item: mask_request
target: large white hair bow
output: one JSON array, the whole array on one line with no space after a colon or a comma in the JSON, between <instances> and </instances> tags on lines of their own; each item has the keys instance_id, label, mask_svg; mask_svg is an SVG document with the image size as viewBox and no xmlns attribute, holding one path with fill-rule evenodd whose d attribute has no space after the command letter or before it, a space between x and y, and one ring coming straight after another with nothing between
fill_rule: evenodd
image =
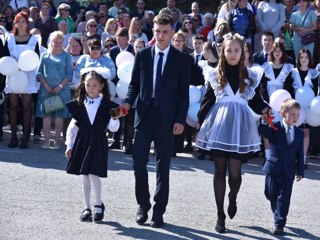
<instances>
[{"instance_id":1,"label":"large white hair bow","mask_svg":"<svg viewBox=\"0 0 320 240\"><path fill-rule=\"evenodd\" d=\"M108 80L112 80L110 79L111 77L111 73L109 69L110 68L102 67L90 67L86 68L82 68L80 71L80 75L83 75L89 72L94 71L98 74L102 76L104 78Z\"/></svg>"}]
</instances>

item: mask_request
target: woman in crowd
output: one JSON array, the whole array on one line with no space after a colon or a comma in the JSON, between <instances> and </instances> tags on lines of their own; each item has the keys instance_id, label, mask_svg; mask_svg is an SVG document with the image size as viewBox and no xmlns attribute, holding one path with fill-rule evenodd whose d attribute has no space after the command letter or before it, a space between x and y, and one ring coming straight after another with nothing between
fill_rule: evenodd
<instances>
[{"instance_id":1,"label":"woman in crowd","mask_svg":"<svg viewBox=\"0 0 320 240\"><path fill-rule=\"evenodd\" d=\"M6 6L4 9L4 13L6 17L6 23L7 21L6 28L9 32L13 29L14 14L13 9L11 6L10 6Z\"/></svg>"},{"instance_id":2,"label":"woman in crowd","mask_svg":"<svg viewBox=\"0 0 320 240\"><path fill-rule=\"evenodd\" d=\"M111 58L106 56L102 55L102 50L100 40L96 39L91 39L93 40L88 41L89 54L88 55L84 55L80 57L77 63L75 71L75 77L79 79L80 79L80 71L82 68L95 67L105 67L109 69L111 74L110 80L114 79L116 75L116 69L114 63Z\"/></svg>"},{"instance_id":3,"label":"woman in crowd","mask_svg":"<svg viewBox=\"0 0 320 240\"><path fill-rule=\"evenodd\" d=\"M115 38L111 37L107 37L105 40L104 45L103 43L104 48L103 46L103 51L104 55L109 56L110 52L110 49L118 44L117 43L117 42Z\"/></svg>"},{"instance_id":4,"label":"woman in crowd","mask_svg":"<svg viewBox=\"0 0 320 240\"><path fill-rule=\"evenodd\" d=\"M292 40L295 57L296 61L298 56L299 52L302 48L307 48L310 52L313 57L314 47L315 43L313 42L307 44L303 44L302 41L302 36L308 33L311 33L317 30L317 16L314 10L309 10L308 8L309 4L309 0L300 0L299 3L299 10L295 11L291 16L290 21L290 26L292 31L294 31Z\"/></svg>"},{"instance_id":5,"label":"woman in crowd","mask_svg":"<svg viewBox=\"0 0 320 240\"><path fill-rule=\"evenodd\" d=\"M129 30L129 36L134 36L135 38L136 39L141 38L145 41L145 45L149 44L148 43L148 39L145 33L142 32L142 24L141 20L137 17L133 17L130 23Z\"/></svg>"},{"instance_id":6,"label":"woman in crowd","mask_svg":"<svg viewBox=\"0 0 320 240\"><path fill-rule=\"evenodd\" d=\"M240 1L239 1L234 9L230 11L228 21L228 27L231 32L237 33L245 38L247 42L251 43L252 37L254 35L256 28L255 17L252 11L247 8L248 4L248 0L242 0Z\"/></svg>"},{"instance_id":7,"label":"woman in crowd","mask_svg":"<svg viewBox=\"0 0 320 240\"><path fill-rule=\"evenodd\" d=\"M231 11L232 10L234 9L237 3L237 0L228 0L227 2L222 5L219 11L217 19L217 22L222 22L220 21L228 22L228 16Z\"/></svg>"},{"instance_id":8,"label":"woman in crowd","mask_svg":"<svg viewBox=\"0 0 320 240\"><path fill-rule=\"evenodd\" d=\"M49 3L45 2L41 3L40 13L40 17L35 21L35 27L39 29L41 32L42 42L42 46L47 48L47 44L50 33L56 30L57 30L57 25L55 19L49 15L51 9L51 5Z\"/></svg>"},{"instance_id":9,"label":"woman in crowd","mask_svg":"<svg viewBox=\"0 0 320 240\"><path fill-rule=\"evenodd\" d=\"M52 119L54 119L55 131L55 142L52 149L61 149L60 135L63 130L63 119L69 117L69 114L65 104L71 100L70 89L69 84L72 79L72 58L70 54L65 51L63 46L64 36L61 31L56 31L51 34L51 41L48 46L48 51L41 55L40 63L37 75L37 78L40 83L40 87L38 97L36 116L43 118L43 128L45 136L45 141L41 147L47 150L50 146L50 132ZM57 95L62 99L64 106L62 109L48 113L45 111L44 100L53 95Z\"/></svg>"},{"instance_id":10,"label":"woman in crowd","mask_svg":"<svg viewBox=\"0 0 320 240\"><path fill-rule=\"evenodd\" d=\"M68 31L68 29L67 22L63 20L59 22L58 26L58 30L62 32L64 37L63 47L66 48L68 44L69 38L70 40L71 35ZM47 44L49 47L51 40L51 38L52 32L49 36L48 40L48 44Z\"/></svg>"},{"instance_id":11,"label":"woman in crowd","mask_svg":"<svg viewBox=\"0 0 320 240\"><path fill-rule=\"evenodd\" d=\"M196 32L199 32L203 25L204 27L204 24L202 24L202 19L204 20L200 14L196 14L194 15L193 15L192 19L194 27L196 30Z\"/></svg>"},{"instance_id":12,"label":"woman in crowd","mask_svg":"<svg viewBox=\"0 0 320 240\"><path fill-rule=\"evenodd\" d=\"M28 85L23 93L15 93L8 83L5 91L9 96L9 103L10 107L9 110L11 130L11 140L7 147L11 148L19 146L21 148L28 148L29 139L31 130L32 104L32 94L37 93L38 88L36 82L36 70L27 72L26 73L28 77ZM35 51L39 56L39 41L38 36L30 35L29 30L29 25L27 13L21 12L16 15L14 20L14 24L13 31L10 35L8 47L9 48L10 56L18 60L21 53L26 50L30 50ZM18 111L19 99L19 95L21 96L23 113L23 136L22 140L19 145L17 133ZM11 79L17 81L20 79Z\"/></svg>"},{"instance_id":13,"label":"woman in crowd","mask_svg":"<svg viewBox=\"0 0 320 240\"><path fill-rule=\"evenodd\" d=\"M194 37L196 33L196 29L192 20L191 17L185 17L184 19L181 27L180 30L185 33L186 39L186 46L192 49L193 49L192 41L193 35Z\"/></svg>"},{"instance_id":14,"label":"woman in crowd","mask_svg":"<svg viewBox=\"0 0 320 240\"><path fill-rule=\"evenodd\" d=\"M269 31L273 32L274 36L276 37L280 35L281 33L281 27L284 25L285 21L285 8L283 4L282 5L282 0L265 0L261 2L260 2L258 6L257 13L257 18L259 34L259 39L261 39L263 31ZM259 45L259 49L255 49L255 52L259 51L263 48L261 47L263 46Z\"/></svg>"},{"instance_id":15,"label":"woman in crowd","mask_svg":"<svg viewBox=\"0 0 320 240\"><path fill-rule=\"evenodd\" d=\"M109 18L107 21L104 32L102 33L101 38L101 45L104 46L105 40L109 37L115 38L116 37L115 33L116 35L117 26L116 19L114 18Z\"/></svg>"},{"instance_id":16,"label":"woman in crowd","mask_svg":"<svg viewBox=\"0 0 320 240\"><path fill-rule=\"evenodd\" d=\"M62 21L66 21L67 25L67 32L70 33L74 32L76 28L73 20L70 15L70 7L68 4L64 3L63 3L59 5L58 10L57 16L55 18L57 24L59 27L59 23Z\"/></svg>"},{"instance_id":17,"label":"woman in crowd","mask_svg":"<svg viewBox=\"0 0 320 240\"><path fill-rule=\"evenodd\" d=\"M299 88L306 87L311 88L316 96L320 95L319 94L319 86L318 79L319 73L316 69L312 69L312 59L310 51L307 49L301 49L299 52L297 60L297 67L292 70L292 77L294 81L294 88L296 92ZM310 126L307 124L302 124L301 128L303 129L304 135L304 164L306 170L307 168L307 154L309 146L310 140Z\"/></svg>"},{"instance_id":18,"label":"woman in crowd","mask_svg":"<svg viewBox=\"0 0 320 240\"><path fill-rule=\"evenodd\" d=\"M317 17L317 31L315 31L315 32L317 36L317 41L315 43L313 62L315 67L320 61L320 0L315 0L314 3L315 12Z\"/></svg>"},{"instance_id":19,"label":"woman in crowd","mask_svg":"<svg viewBox=\"0 0 320 240\"><path fill-rule=\"evenodd\" d=\"M200 13L200 7L198 2L192 2L191 7L191 12L192 13L188 14L192 19L195 16L200 15L202 20L203 20L204 20L204 18L203 14ZM204 21L202 23L202 25L204 25Z\"/></svg>"},{"instance_id":20,"label":"woman in crowd","mask_svg":"<svg viewBox=\"0 0 320 240\"><path fill-rule=\"evenodd\" d=\"M245 41L244 45L245 62L244 62L246 67L251 68L253 65L253 56L252 45L250 43L246 42Z\"/></svg>"},{"instance_id":21,"label":"woman in crowd","mask_svg":"<svg viewBox=\"0 0 320 240\"><path fill-rule=\"evenodd\" d=\"M87 21L86 26L86 31L85 36L87 40L87 41L93 39L99 39L100 41L101 37L98 33L97 30L97 24L96 20L92 19L91 19Z\"/></svg>"}]
</instances>

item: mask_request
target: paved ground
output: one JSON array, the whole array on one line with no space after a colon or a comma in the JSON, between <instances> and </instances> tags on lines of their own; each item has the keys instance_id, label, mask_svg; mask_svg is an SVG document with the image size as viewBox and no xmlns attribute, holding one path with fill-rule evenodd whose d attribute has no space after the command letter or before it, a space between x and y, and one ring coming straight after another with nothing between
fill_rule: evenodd
<instances>
[{"instance_id":1,"label":"paved ground","mask_svg":"<svg viewBox=\"0 0 320 240\"><path fill-rule=\"evenodd\" d=\"M303 180L294 184L291 207L287 225L285 237L275 237L271 232L273 225L273 219L269 205L263 194L264 176L261 170L261 159L250 160L248 164L244 164L242 173L243 181L238 200L238 212L234 220L226 219L227 230L226 234L217 234L214 230L216 213L212 185L213 162L207 161L200 161L196 159L196 155L182 154L172 160L170 197L167 211L164 217L166 224L163 229L154 229L149 226L149 221L143 226L137 225L134 221L135 213L137 208L134 193L134 181L131 161L130 157L119 151L110 151L109 177L103 180L103 199L106 206L106 214L103 222L99 224L89 223L82 223L78 219L83 207L80 177L65 174L66 159L64 157L64 150L43 150L37 145L31 144L29 149L24 150L16 149L10 149L6 147L9 137L6 132L5 141L0 143L0 240L38 240L64 240L83 239L87 240L106 239L116 240L121 239L169 239L229 239L233 240L240 239L320 239L320 160L312 160ZM150 181L150 187L154 192L155 174L154 157L150 155L149 175Z\"/></svg>"}]
</instances>

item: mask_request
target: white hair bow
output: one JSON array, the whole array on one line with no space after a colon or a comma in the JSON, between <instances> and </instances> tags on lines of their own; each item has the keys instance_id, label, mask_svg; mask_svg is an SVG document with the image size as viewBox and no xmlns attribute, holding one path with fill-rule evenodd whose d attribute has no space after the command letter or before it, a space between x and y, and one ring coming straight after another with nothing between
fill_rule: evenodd
<instances>
[{"instance_id":1,"label":"white hair bow","mask_svg":"<svg viewBox=\"0 0 320 240\"><path fill-rule=\"evenodd\" d=\"M83 75L89 72L94 71L98 74L102 76L104 78L108 80L112 80L110 79L111 77L111 73L109 69L110 68L100 67L90 67L86 68L82 68L80 71L80 75Z\"/></svg>"},{"instance_id":2,"label":"white hair bow","mask_svg":"<svg viewBox=\"0 0 320 240\"><path fill-rule=\"evenodd\" d=\"M223 35L223 39L226 40L232 37L233 36L241 40L242 42L244 39L245 38L237 33L234 34L230 32L227 34Z\"/></svg>"}]
</instances>

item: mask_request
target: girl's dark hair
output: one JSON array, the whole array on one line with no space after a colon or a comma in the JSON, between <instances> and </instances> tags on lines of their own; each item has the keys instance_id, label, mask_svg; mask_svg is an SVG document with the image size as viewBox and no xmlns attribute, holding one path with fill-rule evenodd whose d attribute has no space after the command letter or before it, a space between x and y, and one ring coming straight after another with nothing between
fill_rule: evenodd
<instances>
[{"instance_id":1,"label":"girl's dark hair","mask_svg":"<svg viewBox=\"0 0 320 240\"><path fill-rule=\"evenodd\" d=\"M276 48L280 48L282 52L282 57L281 55L280 63L282 64L286 63L287 59L287 57L284 44L277 42L272 45L272 48L270 52L270 61L273 62L274 62L275 58L274 59L273 53Z\"/></svg>"},{"instance_id":2,"label":"girl's dark hair","mask_svg":"<svg viewBox=\"0 0 320 240\"><path fill-rule=\"evenodd\" d=\"M81 76L80 84L76 90L76 97L75 97L78 101L80 105L83 105L86 97L87 95L85 88L85 80L87 77L94 78L101 84L103 84L103 89L102 87L101 94L102 94L104 99L110 100L110 96L109 87L106 79L104 79L101 75L94 71L91 71L87 73L82 75Z\"/></svg>"},{"instance_id":3,"label":"girl's dark hair","mask_svg":"<svg viewBox=\"0 0 320 240\"><path fill-rule=\"evenodd\" d=\"M209 40L205 42L203 46L204 51L205 50L209 50L213 55L216 59L219 59L219 55L215 46L213 45L216 43L209 41L211 40Z\"/></svg>"},{"instance_id":4,"label":"girl's dark hair","mask_svg":"<svg viewBox=\"0 0 320 240\"><path fill-rule=\"evenodd\" d=\"M245 41L244 46L246 46L248 48L249 56L249 61L252 65L253 61L253 56L252 45L250 43L246 42Z\"/></svg>"},{"instance_id":5,"label":"girl's dark hair","mask_svg":"<svg viewBox=\"0 0 320 240\"><path fill-rule=\"evenodd\" d=\"M297 61L297 67L299 70L301 66L300 57L303 53L306 53L309 59L308 67L311 68L312 68L312 58L311 53L309 49L304 48L300 50L298 54Z\"/></svg>"},{"instance_id":6,"label":"girl's dark hair","mask_svg":"<svg viewBox=\"0 0 320 240\"><path fill-rule=\"evenodd\" d=\"M223 41L218 66L218 87L219 89L223 89L227 84L226 75L226 71L225 73L227 61L224 52L226 45L229 41L237 41L239 44L241 48L242 52L241 57L238 64L239 74L239 87L240 93L244 93L246 86L245 79L248 79L250 82L250 87L254 84L253 80L249 78L247 69L244 64L245 60L244 51L244 47L243 40L238 37L234 35L232 35Z\"/></svg>"}]
</instances>

